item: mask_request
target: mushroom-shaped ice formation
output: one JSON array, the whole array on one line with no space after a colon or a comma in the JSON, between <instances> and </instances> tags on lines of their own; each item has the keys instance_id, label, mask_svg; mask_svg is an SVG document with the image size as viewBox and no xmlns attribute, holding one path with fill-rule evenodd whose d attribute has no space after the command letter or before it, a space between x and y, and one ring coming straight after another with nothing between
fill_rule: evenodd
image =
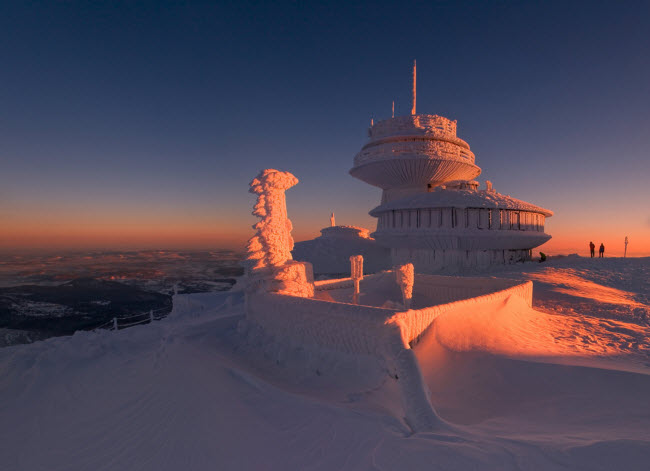
<instances>
[{"instance_id":1,"label":"mushroom-shaped ice formation","mask_svg":"<svg viewBox=\"0 0 650 471\"><path fill-rule=\"evenodd\" d=\"M248 241L247 250L249 291L271 291L305 297L313 296L313 274L309 263L292 261L291 251L294 244L291 234L292 226L287 214L285 191L298 183L298 179L290 173L267 168L251 181L249 192L259 195L252 214L262 219L253 226L257 234Z\"/></svg>"}]
</instances>

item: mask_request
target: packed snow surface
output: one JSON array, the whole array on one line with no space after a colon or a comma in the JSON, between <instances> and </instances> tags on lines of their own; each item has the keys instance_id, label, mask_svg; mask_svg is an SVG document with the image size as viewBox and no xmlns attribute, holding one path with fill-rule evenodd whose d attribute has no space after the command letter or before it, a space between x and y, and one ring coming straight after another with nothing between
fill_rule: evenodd
<instances>
[{"instance_id":1,"label":"packed snow surface","mask_svg":"<svg viewBox=\"0 0 650 471\"><path fill-rule=\"evenodd\" d=\"M161 321L116 332L80 332L71 336L0 349L0 454L3 470L177 470L252 469L377 470L418 469L648 470L650 459L650 259L589 259L569 257L541 264L533 263L505 267L493 276L535 281L534 308L514 297L487 305L478 312L459 307L440 316L414 349L434 407L446 423L439 432L414 434L398 412L396 386L399 379L388 376L375 361L324 354L319 356L241 336L236 327L244 312L242 291L175 296L173 314Z\"/></svg>"}]
</instances>

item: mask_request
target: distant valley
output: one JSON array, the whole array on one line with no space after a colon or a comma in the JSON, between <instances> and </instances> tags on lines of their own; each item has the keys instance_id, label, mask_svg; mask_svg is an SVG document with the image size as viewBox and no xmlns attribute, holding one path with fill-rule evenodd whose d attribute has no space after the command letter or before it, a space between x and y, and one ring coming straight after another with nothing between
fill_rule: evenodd
<instances>
[{"instance_id":1,"label":"distant valley","mask_svg":"<svg viewBox=\"0 0 650 471\"><path fill-rule=\"evenodd\" d=\"M172 294L179 294L229 290L236 282L236 278L243 274L238 254L228 251L193 252L152 251L132 252L102 252L8 256L0 259L0 346L31 342L54 336L70 335L79 330L89 330L110 325L114 318L147 321L151 312L157 318L166 316L172 309Z\"/></svg>"}]
</instances>

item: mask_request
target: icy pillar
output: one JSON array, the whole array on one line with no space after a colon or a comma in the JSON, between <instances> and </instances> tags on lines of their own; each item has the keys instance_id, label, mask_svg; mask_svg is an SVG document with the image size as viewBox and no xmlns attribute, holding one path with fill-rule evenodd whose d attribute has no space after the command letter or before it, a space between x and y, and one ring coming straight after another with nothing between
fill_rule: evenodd
<instances>
[{"instance_id":1,"label":"icy pillar","mask_svg":"<svg viewBox=\"0 0 650 471\"><path fill-rule=\"evenodd\" d=\"M414 269L413 264L409 263L401 266L394 267L395 277L396 275L396 281L400 288L402 293L403 302L405 309L410 309L412 298L412 293L414 281Z\"/></svg>"},{"instance_id":2,"label":"icy pillar","mask_svg":"<svg viewBox=\"0 0 650 471\"><path fill-rule=\"evenodd\" d=\"M351 268L351 277L354 283L353 302L355 304L359 304L360 282L363 278L363 257L360 255L350 256Z\"/></svg>"}]
</instances>

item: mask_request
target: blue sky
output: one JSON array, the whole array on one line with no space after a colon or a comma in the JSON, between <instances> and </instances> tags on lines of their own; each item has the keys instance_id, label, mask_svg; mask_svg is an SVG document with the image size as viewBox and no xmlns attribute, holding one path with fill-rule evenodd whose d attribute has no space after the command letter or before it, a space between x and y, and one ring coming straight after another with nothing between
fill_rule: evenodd
<instances>
[{"instance_id":1,"label":"blue sky","mask_svg":"<svg viewBox=\"0 0 650 471\"><path fill-rule=\"evenodd\" d=\"M202 231L202 239L230 245L244 239L255 219L249 215L253 201L246 185L259 170L271 167L293 172L302 182L287 194L297 239L317 234L334 209L339 223L371 226L374 221L366 213L379 202L380 191L348 176L353 157L365 141L370 120L390 117L392 99L396 101L396 114L409 114L411 60L418 60L418 111L458 119L458 135L469 143L483 172L479 180L490 179L497 190L556 211L548 226L556 243L587 237L620 239L619 231L629 231L633 240L645 240L650 254L649 204L650 145L650 4L646 2L326 2L139 2L135 3L7 2L0 7L0 81L0 218L16 229L0 245L21 242L47 245L47 239L26 237L33 231L43 235L53 226L65 241L65 231L102 231L101 227L124 228L125 234L136 225L188 227L188 243L192 243L192 231Z\"/></svg>"}]
</instances>

